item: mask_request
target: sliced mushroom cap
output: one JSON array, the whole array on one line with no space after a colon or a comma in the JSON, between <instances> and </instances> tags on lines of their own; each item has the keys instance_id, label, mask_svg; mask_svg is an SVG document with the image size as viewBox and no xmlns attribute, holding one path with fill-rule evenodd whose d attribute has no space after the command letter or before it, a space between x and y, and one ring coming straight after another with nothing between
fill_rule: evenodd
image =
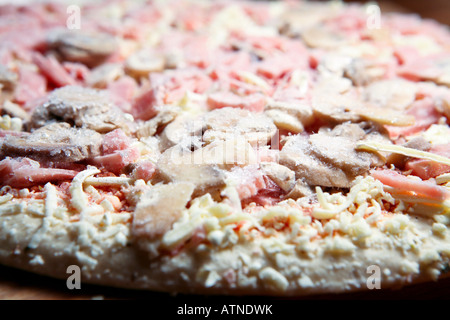
<instances>
[{"instance_id":1,"label":"sliced mushroom cap","mask_svg":"<svg viewBox=\"0 0 450 320\"><path fill-rule=\"evenodd\" d=\"M206 129L203 134L203 140L208 143L209 143L215 140L223 140L232 139L238 137L242 137L252 145L266 145L276 133L277 129L272 120L264 114L258 113L253 113L247 110L235 108L227 107L211 111L204 116L203 119L206 125Z\"/></svg>"},{"instance_id":2,"label":"sliced mushroom cap","mask_svg":"<svg viewBox=\"0 0 450 320\"><path fill-rule=\"evenodd\" d=\"M365 152L360 152L356 150L356 142L365 139L369 139L370 135L366 134L364 130L355 124L343 124L330 131L328 130L322 130L318 133L308 137L300 135L295 135L287 138L282 150L280 152L280 163L294 171L297 179L302 179L309 185L314 186L337 187L346 188L350 187L352 182L357 176L362 175L369 171L373 167L378 166L384 163L377 154Z\"/></svg>"},{"instance_id":3,"label":"sliced mushroom cap","mask_svg":"<svg viewBox=\"0 0 450 320\"><path fill-rule=\"evenodd\" d=\"M172 183L164 185L158 185L154 186L143 194L140 198L133 215L133 221L131 229L132 236L136 239L151 241L156 240L161 237L172 228L173 224L181 217L183 211L190 200L194 189L194 185L186 182ZM146 249L146 242L140 241L136 243L142 247L140 248Z\"/></svg>"},{"instance_id":4,"label":"sliced mushroom cap","mask_svg":"<svg viewBox=\"0 0 450 320\"><path fill-rule=\"evenodd\" d=\"M121 77L124 73L123 66L119 63L105 63L95 68L89 73L87 77L86 82L90 87L101 88L106 88L108 84Z\"/></svg>"},{"instance_id":5,"label":"sliced mushroom cap","mask_svg":"<svg viewBox=\"0 0 450 320\"><path fill-rule=\"evenodd\" d=\"M60 121L67 122L81 128L91 129L101 133L105 133L118 128L128 131L129 123L127 116L110 102L108 96L102 92L97 90L75 86L65 86L50 93L46 102L37 108L32 115L30 123L31 128L38 128L53 122Z\"/></svg>"},{"instance_id":6,"label":"sliced mushroom cap","mask_svg":"<svg viewBox=\"0 0 450 320\"><path fill-rule=\"evenodd\" d=\"M144 49L136 52L129 56L125 62L125 70L129 75L139 79L143 77L147 77L152 72L159 72L164 70L166 63L166 59L163 54L159 54L153 51Z\"/></svg>"},{"instance_id":7,"label":"sliced mushroom cap","mask_svg":"<svg viewBox=\"0 0 450 320\"><path fill-rule=\"evenodd\" d=\"M188 182L193 184L196 190L203 193L212 188L222 187L224 184L224 173L217 164L205 162L202 156L201 149L197 153L188 151L179 145L177 145L165 151L161 156L157 164L157 169L164 179L173 182Z\"/></svg>"},{"instance_id":8,"label":"sliced mushroom cap","mask_svg":"<svg viewBox=\"0 0 450 320\"><path fill-rule=\"evenodd\" d=\"M55 161L60 162L76 162L93 157L100 154L100 148L102 141L102 135L92 130L86 129L72 128L68 123L54 123L36 130L26 137L10 136L6 137L2 146L3 155L15 157L26 157L39 160L45 160L51 162Z\"/></svg>"},{"instance_id":9,"label":"sliced mushroom cap","mask_svg":"<svg viewBox=\"0 0 450 320\"><path fill-rule=\"evenodd\" d=\"M288 138L283 148L280 153L280 164L284 165L292 170L296 173L296 179L303 179L308 185L313 186L338 187L345 188L349 187L353 179L347 176L343 170L341 169L328 166L309 154L309 150L310 146L307 138L300 135L295 135Z\"/></svg>"},{"instance_id":10,"label":"sliced mushroom cap","mask_svg":"<svg viewBox=\"0 0 450 320\"><path fill-rule=\"evenodd\" d=\"M198 140L201 144L205 143L208 144L218 140L232 140L238 138L243 138L252 145L265 145L276 133L277 129L274 123L268 116L258 113L253 113L247 110L227 107L225 108L217 109L209 112L202 116L198 117L186 115L179 116L165 128L161 135L161 146L163 149L186 141L186 138L191 141Z\"/></svg>"},{"instance_id":11,"label":"sliced mushroom cap","mask_svg":"<svg viewBox=\"0 0 450 320\"><path fill-rule=\"evenodd\" d=\"M14 89L18 80L18 75L14 72L9 70L6 66L2 65L0 65L0 90L5 90L9 91Z\"/></svg>"},{"instance_id":12,"label":"sliced mushroom cap","mask_svg":"<svg viewBox=\"0 0 450 320\"><path fill-rule=\"evenodd\" d=\"M165 180L176 182L189 182L194 184L196 189L196 193L202 193L219 189L225 185L225 171L237 166L244 166L257 163L257 156L251 145L246 141L242 139L238 140L219 140L205 146L194 151L187 149L180 144L166 150L161 156L157 164L158 171Z\"/></svg>"},{"instance_id":13,"label":"sliced mushroom cap","mask_svg":"<svg viewBox=\"0 0 450 320\"><path fill-rule=\"evenodd\" d=\"M279 164L274 162L266 162L260 164L261 170L271 179L282 189L286 192L288 192L294 188L296 182L295 177L295 172L285 166Z\"/></svg>"},{"instance_id":14,"label":"sliced mushroom cap","mask_svg":"<svg viewBox=\"0 0 450 320\"><path fill-rule=\"evenodd\" d=\"M401 79L392 79L388 80L382 80L374 82L365 88L363 96L365 100L377 106L384 107L388 109L403 110L405 109L415 101L417 89L416 85L409 81Z\"/></svg>"},{"instance_id":15,"label":"sliced mushroom cap","mask_svg":"<svg viewBox=\"0 0 450 320\"><path fill-rule=\"evenodd\" d=\"M176 118L165 127L160 136L160 146L162 150L165 150L180 143L187 138L187 139L194 140L194 136L200 142L205 124L201 119L192 115L186 114L182 114Z\"/></svg>"},{"instance_id":16,"label":"sliced mushroom cap","mask_svg":"<svg viewBox=\"0 0 450 320\"><path fill-rule=\"evenodd\" d=\"M309 104L298 102L291 102L271 101L266 105L265 112L266 115L273 120L274 124L280 129L284 129L295 133L299 133L304 131L304 127L310 125L314 120L313 110Z\"/></svg>"},{"instance_id":17,"label":"sliced mushroom cap","mask_svg":"<svg viewBox=\"0 0 450 320\"><path fill-rule=\"evenodd\" d=\"M330 49L339 47L345 44L347 40L346 41L345 37L335 32L329 28L322 26L314 26L310 28L301 32L301 36L304 41L309 47L316 48Z\"/></svg>"},{"instance_id":18,"label":"sliced mushroom cap","mask_svg":"<svg viewBox=\"0 0 450 320\"><path fill-rule=\"evenodd\" d=\"M49 47L58 53L59 53L63 60L83 63L91 67L98 65L115 52L117 48L117 42L115 38L109 34L97 32L88 32L80 30L72 30L68 31L64 30L55 32L50 35L48 41Z\"/></svg>"},{"instance_id":19,"label":"sliced mushroom cap","mask_svg":"<svg viewBox=\"0 0 450 320\"><path fill-rule=\"evenodd\" d=\"M175 120L180 112L179 108L175 106L165 106L162 108L158 108L159 110L156 116L151 119L144 122L136 131L136 137L141 138L152 136L156 134L163 127ZM166 139L171 139L170 135L172 134L170 129L164 134ZM168 145L173 145L172 142L163 143L166 147L166 149Z\"/></svg>"},{"instance_id":20,"label":"sliced mushroom cap","mask_svg":"<svg viewBox=\"0 0 450 320\"><path fill-rule=\"evenodd\" d=\"M31 117L29 113L24 110L21 106L8 100L5 100L1 108L1 112L4 114L7 114L13 117L16 117L26 121L29 121Z\"/></svg>"}]
</instances>

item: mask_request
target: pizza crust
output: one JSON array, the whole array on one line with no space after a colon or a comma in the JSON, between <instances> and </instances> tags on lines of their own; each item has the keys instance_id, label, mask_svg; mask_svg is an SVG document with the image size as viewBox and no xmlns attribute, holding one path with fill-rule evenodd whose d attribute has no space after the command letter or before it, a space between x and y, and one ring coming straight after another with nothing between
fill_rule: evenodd
<instances>
[{"instance_id":1,"label":"pizza crust","mask_svg":"<svg viewBox=\"0 0 450 320\"><path fill-rule=\"evenodd\" d=\"M370 266L380 266L381 289L394 288L419 282L435 280L448 276L442 272L448 265L450 252L448 229L441 230L438 236L432 229L433 222L429 219L419 218L409 219L407 228L415 232L408 233L388 234L374 228L370 241L356 245L349 237L337 236L308 241L296 247L280 238L260 237L248 242L238 239L235 244L220 249L209 244L192 246L174 255L162 255L155 257L143 250L130 235L130 223L122 224L118 233L112 225L105 227L97 227L91 222L73 222L53 217L45 217L45 212L12 212L0 215L0 263L41 274L64 279L68 278L67 268L73 264L82 268L82 282L124 288L141 289L176 293L291 296L359 291L368 289L367 285L373 272ZM312 247L310 251L298 249ZM392 223L391 228L399 227Z\"/></svg>"}]
</instances>

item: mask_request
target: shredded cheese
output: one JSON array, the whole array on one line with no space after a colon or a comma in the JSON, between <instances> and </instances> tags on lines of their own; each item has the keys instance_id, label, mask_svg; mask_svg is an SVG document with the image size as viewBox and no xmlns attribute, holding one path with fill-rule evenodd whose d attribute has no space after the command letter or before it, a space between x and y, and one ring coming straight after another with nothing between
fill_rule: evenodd
<instances>
[{"instance_id":1,"label":"shredded cheese","mask_svg":"<svg viewBox=\"0 0 450 320\"><path fill-rule=\"evenodd\" d=\"M113 186L120 186L132 184L135 180L131 178L123 177L95 177L89 176L82 183L87 184L93 186L106 186L104 185Z\"/></svg>"},{"instance_id":2,"label":"shredded cheese","mask_svg":"<svg viewBox=\"0 0 450 320\"><path fill-rule=\"evenodd\" d=\"M88 167L88 169L81 172L76 175L73 180L69 189L71 197L71 203L74 208L80 213L80 220L84 216L87 211L95 210L97 208L94 206L88 206L88 199L83 189L83 184L86 179L91 176L100 172L100 170L94 167Z\"/></svg>"},{"instance_id":3,"label":"shredded cheese","mask_svg":"<svg viewBox=\"0 0 450 320\"><path fill-rule=\"evenodd\" d=\"M428 160L447 165L450 165L450 159L439 155L424 151L422 151L406 147L394 145L386 144L375 142L358 142L356 149L361 150L380 152L390 152L400 154L405 156L424 159Z\"/></svg>"}]
</instances>

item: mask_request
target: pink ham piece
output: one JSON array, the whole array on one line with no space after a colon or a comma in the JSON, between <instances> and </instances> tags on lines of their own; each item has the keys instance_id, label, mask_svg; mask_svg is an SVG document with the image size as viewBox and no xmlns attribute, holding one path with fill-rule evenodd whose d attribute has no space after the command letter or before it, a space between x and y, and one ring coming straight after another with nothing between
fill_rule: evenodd
<instances>
[{"instance_id":1,"label":"pink ham piece","mask_svg":"<svg viewBox=\"0 0 450 320\"><path fill-rule=\"evenodd\" d=\"M137 163L136 164L134 170L133 168L132 176L136 179L141 179L145 181L149 181L154 175L156 172L156 165L152 162L148 160L144 160Z\"/></svg>"},{"instance_id":2,"label":"pink ham piece","mask_svg":"<svg viewBox=\"0 0 450 320\"><path fill-rule=\"evenodd\" d=\"M395 139L401 136L407 137L421 132L429 128L433 124L439 123L438 122L442 115L442 114L437 111L434 100L428 97L423 98L425 99L418 100L413 103L406 112L406 114L411 115L415 117L415 124L411 126L403 127L385 126L389 133L390 139Z\"/></svg>"},{"instance_id":3,"label":"pink ham piece","mask_svg":"<svg viewBox=\"0 0 450 320\"><path fill-rule=\"evenodd\" d=\"M39 162L26 158L19 158L13 159L8 157L1 161L0 162L0 185L8 185L12 187L19 188L29 187L50 182L68 180L73 179L79 171L53 168L42 168Z\"/></svg>"},{"instance_id":4,"label":"pink ham piece","mask_svg":"<svg viewBox=\"0 0 450 320\"><path fill-rule=\"evenodd\" d=\"M412 174L420 177L421 179L426 180L437 177L442 174L450 172L450 166L429 160L419 159L414 159L407 162L405 168L407 170L412 170ZM450 144L444 144L442 145L436 145L431 148L429 152L433 153L450 158Z\"/></svg>"},{"instance_id":5,"label":"pink ham piece","mask_svg":"<svg viewBox=\"0 0 450 320\"><path fill-rule=\"evenodd\" d=\"M242 203L244 207L250 203L254 203L261 206L271 206L277 204L281 200L285 193L275 182L268 177L264 175L262 178L264 183L260 182L261 185L264 184L264 187L260 188L251 197L244 199Z\"/></svg>"},{"instance_id":6,"label":"pink ham piece","mask_svg":"<svg viewBox=\"0 0 450 320\"><path fill-rule=\"evenodd\" d=\"M408 192L413 192L418 194L435 200L442 201L450 197L450 192L446 189L438 185L432 180L427 181L412 179L405 176L397 172L390 170L375 170L370 173L374 178L380 181L384 184L391 187L395 188L399 191Z\"/></svg>"},{"instance_id":7,"label":"pink ham piece","mask_svg":"<svg viewBox=\"0 0 450 320\"><path fill-rule=\"evenodd\" d=\"M140 156L139 148L131 146L131 140L121 129L117 129L105 135L101 148L103 155L95 157L91 160L92 164L103 168L113 173L118 174L128 165L138 160Z\"/></svg>"},{"instance_id":8,"label":"pink ham piece","mask_svg":"<svg viewBox=\"0 0 450 320\"><path fill-rule=\"evenodd\" d=\"M263 112L266 102L264 95L257 93L251 94L247 96L239 96L233 93L229 92L217 92L210 95L207 100L208 105L210 109L217 109L227 107L239 108L248 110L254 112Z\"/></svg>"},{"instance_id":9,"label":"pink ham piece","mask_svg":"<svg viewBox=\"0 0 450 320\"><path fill-rule=\"evenodd\" d=\"M33 57L33 61L37 66L40 70L43 75L46 76L49 81L58 87L69 85L73 85L77 82L70 75L62 65L52 56L46 57L38 53L34 53Z\"/></svg>"},{"instance_id":10,"label":"pink ham piece","mask_svg":"<svg viewBox=\"0 0 450 320\"><path fill-rule=\"evenodd\" d=\"M15 102L21 104L25 104L43 97L46 95L47 86L47 82L45 78L41 75L29 69L24 67L19 67L19 79L18 84L15 90L14 95Z\"/></svg>"},{"instance_id":11,"label":"pink ham piece","mask_svg":"<svg viewBox=\"0 0 450 320\"><path fill-rule=\"evenodd\" d=\"M132 103L135 96L138 90L138 86L135 80L129 76L125 76L117 80L109 83L108 82L107 89L110 94L112 100L122 111L126 112L130 112Z\"/></svg>"}]
</instances>

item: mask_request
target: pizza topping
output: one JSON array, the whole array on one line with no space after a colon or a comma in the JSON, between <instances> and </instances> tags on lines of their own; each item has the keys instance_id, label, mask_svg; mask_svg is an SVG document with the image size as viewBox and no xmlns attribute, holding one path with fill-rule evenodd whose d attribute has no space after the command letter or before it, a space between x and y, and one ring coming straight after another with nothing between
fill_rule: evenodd
<instances>
[{"instance_id":1,"label":"pizza topping","mask_svg":"<svg viewBox=\"0 0 450 320\"><path fill-rule=\"evenodd\" d=\"M5 100L1 108L1 112L13 117L14 118L18 118L24 121L29 121L31 116L19 105L8 100Z\"/></svg>"},{"instance_id":2,"label":"pizza topping","mask_svg":"<svg viewBox=\"0 0 450 320\"><path fill-rule=\"evenodd\" d=\"M134 214L132 226L132 235L140 239L147 240L155 240L163 236L165 239L165 245L168 246L170 241L166 240L173 236L179 235L167 232L171 229L173 224L179 220L194 190L194 186L190 183L184 182L182 183L174 183L156 186L145 193L141 200L137 205ZM172 194L177 194L177 198L173 198Z\"/></svg>"},{"instance_id":3,"label":"pizza topping","mask_svg":"<svg viewBox=\"0 0 450 320\"><path fill-rule=\"evenodd\" d=\"M252 145L266 145L275 134L276 132L276 128L270 118L262 114L256 114L248 111L226 107L209 112L203 118L206 125L206 129L203 133L203 141L209 143L215 140L224 140L228 139L232 140L239 137L242 137Z\"/></svg>"},{"instance_id":4,"label":"pizza topping","mask_svg":"<svg viewBox=\"0 0 450 320\"><path fill-rule=\"evenodd\" d=\"M448 157L433 153L419 150L402 146L395 145L391 144L387 144L371 141L357 142L357 149L363 150L374 151L379 151L390 152L399 154L410 157L424 159L432 161L446 165L450 165L450 160Z\"/></svg>"},{"instance_id":5,"label":"pizza topping","mask_svg":"<svg viewBox=\"0 0 450 320\"><path fill-rule=\"evenodd\" d=\"M431 199L435 199L438 201L443 201L450 197L450 192L444 188L431 181L423 181L420 179L415 179L407 177L399 173L392 170L376 170L371 173L373 177L379 180L384 184L394 188L402 192L413 192L419 195L427 197Z\"/></svg>"},{"instance_id":6,"label":"pizza topping","mask_svg":"<svg viewBox=\"0 0 450 320\"><path fill-rule=\"evenodd\" d=\"M125 69L128 74L134 77L139 80L140 79L148 76L152 72L158 72L163 70L166 66L166 58L163 54L159 54L150 50L143 49L136 52L129 56L125 62Z\"/></svg>"},{"instance_id":7,"label":"pizza topping","mask_svg":"<svg viewBox=\"0 0 450 320\"><path fill-rule=\"evenodd\" d=\"M210 143L217 140L228 140L232 141L237 138L241 138L247 141L252 145L266 145L276 133L276 128L271 119L262 114L256 114L246 110L224 107L224 108L213 110L200 117L180 116L166 127L161 135L163 147L170 146L180 143L192 143L197 144L196 149L204 143Z\"/></svg>"},{"instance_id":8,"label":"pizza topping","mask_svg":"<svg viewBox=\"0 0 450 320\"><path fill-rule=\"evenodd\" d=\"M111 83L118 79L124 75L124 71L120 63L104 63L93 69L89 73L86 77L86 84L91 87L96 88L103 89L107 87Z\"/></svg>"},{"instance_id":9,"label":"pizza topping","mask_svg":"<svg viewBox=\"0 0 450 320\"><path fill-rule=\"evenodd\" d=\"M78 127L91 129L104 134L117 128L122 128L126 130L128 127L129 117L111 104L106 94L96 90L74 86L65 86L50 93L45 103L36 108L32 116L30 124L32 128L38 128L50 123L57 121L65 121Z\"/></svg>"},{"instance_id":10,"label":"pizza topping","mask_svg":"<svg viewBox=\"0 0 450 320\"><path fill-rule=\"evenodd\" d=\"M27 157L39 160L46 160L52 162L76 162L99 155L102 138L100 134L92 130L73 128L67 123L53 123L40 128L25 137L8 136L3 142L2 151L4 155L15 157Z\"/></svg>"},{"instance_id":11,"label":"pizza topping","mask_svg":"<svg viewBox=\"0 0 450 320\"><path fill-rule=\"evenodd\" d=\"M74 178L79 173L76 171L63 169L49 168L44 168L36 161L26 158L17 158L15 159L8 157L1 161L0 162L0 166L1 184L19 188L26 187L30 187L35 185L44 184L48 182L70 180Z\"/></svg>"},{"instance_id":12,"label":"pizza topping","mask_svg":"<svg viewBox=\"0 0 450 320\"><path fill-rule=\"evenodd\" d=\"M51 34L48 39L48 44L51 50L53 50L61 56L61 58L67 61L80 62L92 67L102 62L108 57L115 52L117 48L117 44L114 38L108 34L104 33L96 33L73 30L68 31L58 31Z\"/></svg>"},{"instance_id":13,"label":"pizza topping","mask_svg":"<svg viewBox=\"0 0 450 320\"><path fill-rule=\"evenodd\" d=\"M18 75L15 73L9 70L6 66L2 65L0 65L0 84L1 88L0 89L3 91L12 91L15 87L18 81Z\"/></svg>"},{"instance_id":14,"label":"pizza topping","mask_svg":"<svg viewBox=\"0 0 450 320\"><path fill-rule=\"evenodd\" d=\"M38 67L40 71L47 79L51 83L59 87L70 85L75 85L76 81L53 56L46 57L36 52L33 56L33 60L34 64Z\"/></svg>"},{"instance_id":15,"label":"pizza topping","mask_svg":"<svg viewBox=\"0 0 450 320\"><path fill-rule=\"evenodd\" d=\"M411 81L399 79L392 79L388 80L383 80L372 83L364 89L364 99L380 107L390 109L399 110L403 110L410 106L415 101L417 88Z\"/></svg>"},{"instance_id":16,"label":"pizza topping","mask_svg":"<svg viewBox=\"0 0 450 320\"><path fill-rule=\"evenodd\" d=\"M337 127L331 131L327 131L323 130L316 134L311 135L309 138L301 135L295 135L288 138L280 153L280 164L284 165L292 170L296 172L296 179L301 178L310 185L315 186L322 186L348 188L356 177L365 173L373 166L378 165L380 160L377 155L373 155L369 153L362 153L356 150L356 142L366 135L362 129L355 125L349 125L353 128L357 128L356 132L351 130L341 130L346 126Z\"/></svg>"},{"instance_id":17,"label":"pizza topping","mask_svg":"<svg viewBox=\"0 0 450 320\"><path fill-rule=\"evenodd\" d=\"M98 206L89 205L88 199L83 189L83 184L86 179L87 178L101 172L96 168L91 167L77 174L72 181L69 190L71 197L71 204L80 215L80 220L99 209Z\"/></svg>"}]
</instances>

